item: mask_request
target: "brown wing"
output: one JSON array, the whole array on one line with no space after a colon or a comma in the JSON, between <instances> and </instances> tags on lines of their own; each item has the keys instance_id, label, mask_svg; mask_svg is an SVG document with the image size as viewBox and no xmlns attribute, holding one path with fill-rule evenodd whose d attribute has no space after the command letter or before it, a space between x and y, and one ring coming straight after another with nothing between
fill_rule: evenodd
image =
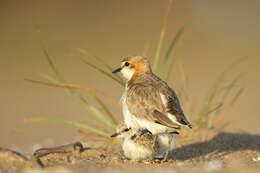
<instances>
[{"instance_id":1,"label":"brown wing","mask_svg":"<svg viewBox=\"0 0 260 173\"><path fill-rule=\"evenodd\" d=\"M177 122L181 124L182 125L186 125L191 128L192 128L191 124L189 122L186 118L181 107L178 99L174 91L170 88L164 89L166 88L161 88L160 91L161 96L165 97L166 103L165 101L164 105L166 108L166 112L167 112L169 116L174 116Z\"/></svg>"},{"instance_id":2,"label":"brown wing","mask_svg":"<svg viewBox=\"0 0 260 173\"><path fill-rule=\"evenodd\" d=\"M126 102L128 106L129 111L135 116L141 119L149 120L154 122L168 127L175 128L179 129L179 125L170 120L167 115L167 107L165 107L161 99L160 92L160 88L157 88L156 86L143 83L143 84L137 83L139 84L134 84L130 86L129 86L127 94Z\"/></svg>"},{"instance_id":3,"label":"brown wing","mask_svg":"<svg viewBox=\"0 0 260 173\"><path fill-rule=\"evenodd\" d=\"M171 128L180 129L180 126L174 123L172 123L172 121L164 114L156 110L154 110L153 115L154 120L155 118L155 123L157 123Z\"/></svg>"}]
</instances>

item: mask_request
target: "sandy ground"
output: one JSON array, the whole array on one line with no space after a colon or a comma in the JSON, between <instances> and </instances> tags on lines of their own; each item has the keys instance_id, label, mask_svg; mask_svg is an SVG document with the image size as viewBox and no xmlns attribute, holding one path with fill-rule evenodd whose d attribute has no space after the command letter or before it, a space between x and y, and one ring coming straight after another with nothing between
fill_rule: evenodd
<instances>
[{"instance_id":1,"label":"sandy ground","mask_svg":"<svg viewBox=\"0 0 260 173\"><path fill-rule=\"evenodd\" d=\"M36 159L32 153L16 153L13 151L5 149L0 149L0 170L3 172L41 172L45 173L52 172L98 172L130 172L134 171L141 172L201 172L235 172L256 172L260 170L260 136L243 132L232 133L223 131L196 129L191 132L187 130L182 131L181 135L177 136L175 149L168 161L163 163L158 160L149 160L141 161L127 160L123 155L120 146L121 141L118 139L111 139L95 136L90 136L82 138L79 142L83 145L83 148L73 148L73 145L64 146L66 152L58 153L54 153L39 157L41 163L44 168L40 166Z\"/></svg>"},{"instance_id":2,"label":"sandy ground","mask_svg":"<svg viewBox=\"0 0 260 173\"><path fill-rule=\"evenodd\" d=\"M93 136L83 137L71 126L39 123L34 124L24 123L24 119L31 117L52 117L87 122L95 126L95 122L85 108L59 88L52 88L25 82L24 78L44 80L43 76L55 77L42 51L40 41L35 30L35 25L39 26L41 30L40 36L53 60L68 82L82 85L100 90L119 100L124 89L116 83L95 70L90 68L79 59L83 57L77 49L82 48L100 57L114 68L120 66L120 57L130 54L143 54L152 59L155 54L168 1L148 0L144 1L136 0L127 1L111 0L80 0L76 2L47 0L43 1L27 0L14 1L2 0L0 14L0 53L1 57L0 70L1 87L0 112L0 172L124 172L131 172L136 169L146 172L206 172L210 171L229 172L259 172L260 142L259 113L260 83L259 52L260 38L260 19L259 1L248 1L238 0L209 2L204 0L194 1L185 0L173 2L161 55L164 56L173 38L182 26L187 26L183 35L174 49L174 54L170 57L176 59L170 84L179 94L184 85L180 68L182 64L187 77L187 93L189 97L189 103L182 101L185 112L191 119L199 113L204 98L218 76L229 64L242 57L248 57L247 61L239 65L228 75L223 83L223 87L228 86L232 80L242 75L235 88L245 87L245 91L222 122L231 124L224 130L200 130L184 131L177 139L175 149L171 159L167 163L151 162L147 161L142 163L126 160L120 150L120 141L112 140ZM40 147L55 147L62 144L72 143L80 140L86 150L80 154L71 149L66 153L52 154L41 157L44 169L40 167L33 156L33 152ZM121 109L110 103L106 103L119 120L122 119ZM82 95L91 104L99 108L95 101L83 90ZM92 63L98 63L94 60L90 59ZM19 130L23 132L13 133ZM21 153L16 153L12 149Z\"/></svg>"}]
</instances>

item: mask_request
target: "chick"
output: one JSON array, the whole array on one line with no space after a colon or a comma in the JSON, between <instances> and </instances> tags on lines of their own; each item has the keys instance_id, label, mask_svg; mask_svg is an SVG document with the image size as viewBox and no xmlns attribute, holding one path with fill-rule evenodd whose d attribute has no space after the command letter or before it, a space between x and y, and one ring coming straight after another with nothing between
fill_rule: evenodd
<instances>
[{"instance_id":1,"label":"chick","mask_svg":"<svg viewBox=\"0 0 260 173\"><path fill-rule=\"evenodd\" d=\"M110 137L114 137L123 138L122 149L125 157L132 160L139 160L137 161L152 159L154 154L158 152L159 146L157 141L153 141L155 140L155 136L153 136L151 132L146 129L141 129L135 130L127 128L125 125L121 125L117 128L117 132L113 135Z\"/></svg>"}]
</instances>

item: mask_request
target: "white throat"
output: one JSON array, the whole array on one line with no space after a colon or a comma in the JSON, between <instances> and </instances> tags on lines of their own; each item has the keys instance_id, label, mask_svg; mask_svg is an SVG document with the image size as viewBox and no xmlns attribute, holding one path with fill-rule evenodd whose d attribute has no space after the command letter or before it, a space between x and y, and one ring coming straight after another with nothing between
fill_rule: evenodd
<instances>
[{"instance_id":1,"label":"white throat","mask_svg":"<svg viewBox=\"0 0 260 173\"><path fill-rule=\"evenodd\" d=\"M121 72L124 78L128 81L131 79L134 74L135 70L134 72L134 69L124 68L121 70Z\"/></svg>"}]
</instances>

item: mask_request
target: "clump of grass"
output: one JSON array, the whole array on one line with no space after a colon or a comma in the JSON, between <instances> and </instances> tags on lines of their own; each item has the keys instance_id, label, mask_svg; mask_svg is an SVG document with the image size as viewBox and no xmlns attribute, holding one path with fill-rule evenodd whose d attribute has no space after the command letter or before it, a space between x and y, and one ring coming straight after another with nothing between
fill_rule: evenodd
<instances>
[{"instance_id":1,"label":"clump of grass","mask_svg":"<svg viewBox=\"0 0 260 173\"><path fill-rule=\"evenodd\" d=\"M225 78L232 69L237 65L243 62L247 59L247 57L243 57L243 58L238 59L233 62L226 67L219 75L216 79L212 86L213 87L210 87L206 96L203 102L199 113L197 117L195 122L199 125L201 125L201 123L208 128L212 128L217 123L213 121L218 120L220 115L225 116L227 112L225 103L229 97L231 93L232 90L234 90L234 87L238 81L239 77L239 76L234 79L230 83L227 87L221 88L221 85ZM216 106L220 108L216 110L214 115L210 117L208 112L210 108L214 106L214 105L214 103L218 105L215 105ZM240 88L237 92L232 100L232 104L233 106L237 99L240 96L242 88ZM212 113L211 110L210 113Z\"/></svg>"},{"instance_id":2,"label":"clump of grass","mask_svg":"<svg viewBox=\"0 0 260 173\"><path fill-rule=\"evenodd\" d=\"M106 127L111 130L114 130L117 124L117 121L115 117L111 112L109 108L106 105L99 97L97 94L97 90L78 85L68 84L63 76L58 70L54 63L53 62L46 49L45 50L43 46L43 51L46 57L51 68L55 73L58 80L57 82L47 82L27 79L25 80L32 82L45 85L65 88L68 92L70 94L77 100L86 108L90 115L97 119L98 122L102 124ZM56 122L73 125L80 128L84 128L85 129L96 133L100 135L106 137L110 134L96 127L94 127L88 124L78 121L71 120L67 120L60 118L35 117L31 117L26 119L26 122L39 121L49 121ZM105 115L102 113L96 108L88 103L85 98L84 98L74 89L84 89L88 91L90 95L94 98L104 111L107 114ZM102 92L98 92L100 93L111 101L116 102L111 97L107 95Z\"/></svg>"},{"instance_id":3,"label":"clump of grass","mask_svg":"<svg viewBox=\"0 0 260 173\"><path fill-rule=\"evenodd\" d=\"M114 130L118 122L117 117L99 96L100 95L108 101L116 104L120 109L120 104L113 98L107 94L97 89L89 88L79 85L71 84L67 82L56 66L42 43L42 49L52 70L56 73L57 80L50 80L49 76L47 81L25 79L28 81L44 85L63 88L84 106L91 116L108 129L108 131L99 128L82 121L71 120L67 120L60 118L36 117L27 118L25 122L32 122L47 121L72 125L82 129L84 129L105 137L108 137L110 132ZM229 85L225 87L221 85L224 79L234 67L245 60L247 58L240 58L232 63L220 73L213 84L209 89L202 104L198 114L191 119L194 126L212 128L216 127L219 123L227 114L244 90L240 88L232 96L231 91L235 90L235 86L239 78L238 77L231 81ZM161 73L159 74L161 78L168 82L171 76L173 67L176 65L176 58L173 58L174 49L182 35L185 28L184 26L180 28L173 38L164 56L163 56L161 52L166 31L169 13L172 2L172 0L169 0L168 8L167 8L156 51L152 65L153 70L159 69L163 69ZM78 51L85 57L81 60L91 68L98 71L123 87L125 86L125 82L119 74L112 75L113 68L102 58L95 55L84 49L79 48ZM191 105L187 89L187 77L183 65L179 63L180 77L181 77L183 84L182 92L184 93L184 97L182 101L186 104ZM97 109L94 105L89 104L86 99L81 96L77 90L84 90L88 92L90 96L94 98L102 110ZM89 59L94 59L98 63L91 63ZM147 53L147 50L143 51Z\"/></svg>"}]
</instances>

